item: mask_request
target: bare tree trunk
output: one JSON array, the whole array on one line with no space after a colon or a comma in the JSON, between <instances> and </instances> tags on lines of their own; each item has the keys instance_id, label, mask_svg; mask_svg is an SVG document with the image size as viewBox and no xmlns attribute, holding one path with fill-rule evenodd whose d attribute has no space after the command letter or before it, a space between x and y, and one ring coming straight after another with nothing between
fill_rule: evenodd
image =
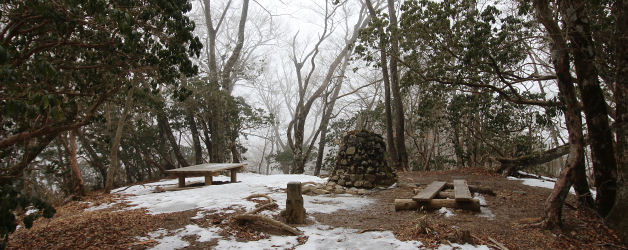
<instances>
[{"instance_id":1,"label":"bare tree trunk","mask_svg":"<svg viewBox=\"0 0 628 250\"><path fill-rule=\"evenodd\" d=\"M322 120L321 118L320 131L321 131L318 151L314 174L315 176L319 176L322 166L322 162L324 154L325 144L327 133L328 125L330 120L337 100L344 81L345 73L349 60L349 54L347 54L344 59L343 63L340 70L340 76L338 77L338 81L334 88L332 95L324 110Z\"/></svg>"},{"instance_id":2,"label":"bare tree trunk","mask_svg":"<svg viewBox=\"0 0 628 250\"><path fill-rule=\"evenodd\" d=\"M464 159L463 155L464 153L464 147L462 143L460 141L462 135L460 133L460 126L454 124L453 129L454 130L453 137L453 142L454 152L456 156L456 167L460 169L464 167Z\"/></svg>"},{"instance_id":3,"label":"bare tree trunk","mask_svg":"<svg viewBox=\"0 0 628 250\"><path fill-rule=\"evenodd\" d=\"M70 166L72 171L73 179L73 190L72 190L75 195L83 196L85 194L84 183L79 167L77 157L77 145L76 141L77 133L77 129L75 129L70 131L68 141L69 139L69 146L67 150L69 161L70 159Z\"/></svg>"},{"instance_id":4,"label":"bare tree trunk","mask_svg":"<svg viewBox=\"0 0 628 250\"><path fill-rule=\"evenodd\" d=\"M229 1L220 18L219 22L214 26L211 13L211 1L205 0L203 2L205 19L208 35L208 45L207 49L209 73L209 80L216 93L216 102L220 106L214 112L212 119L209 122L209 128L211 133L210 162L225 162L225 148L230 147L231 143L227 141L226 135L230 124L225 121L229 121L223 105L226 103L225 97L230 95L233 88L233 78L232 74L236 64L240 57L244 42L245 34L244 34L248 11L249 0L243 0L237 35L237 40L231 54L221 69L218 69L216 53L216 37L226 13L230 6L232 1ZM240 157L236 154L231 156L234 158ZM220 93L223 89L225 93Z\"/></svg>"},{"instance_id":5,"label":"bare tree trunk","mask_svg":"<svg viewBox=\"0 0 628 250\"><path fill-rule=\"evenodd\" d=\"M572 52L578 80L578 85L581 95L588 129L594 169L595 185L597 191L596 200L597 210L602 216L606 216L615 202L616 190L617 167L612 137L609 125L607 107L599 81L597 69L595 67L595 55L588 18L585 9L586 1L565 0L559 1L561 13L568 29L568 37L571 43L570 50Z\"/></svg>"},{"instance_id":6,"label":"bare tree trunk","mask_svg":"<svg viewBox=\"0 0 628 250\"><path fill-rule=\"evenodd\" d=\"M102 158L98 156L98 155L93 148L91 144L85 137L81 131L78 131L77 135L81 143L82 148L84 148L87 152L90 158L90 160L91 164L96 168L101 175L102 179L102 181L103 188L106 184L107 167L104 164Z\"/></svg>"},{"instance_id":7,"label":"bare tree trunk","mask_svg":"<svg viewBox=\"0 0 628 250\"><path fill-rule=\"evenodd\" d=\"M157 117L157 121L160 128L164 134L174 152L177 161L181 167L185 167L189 166L183 155L180 150L179 146L174 136L167 117L162 111L155 111Z\"/></svg>"},{"instance_id":8,"label":"bare tree trunk","mask_svg":"<svg viewBox=\"0 0 628 250\"><path fill-rule=\"evenodd\" d=\"M559 95L561 96L565 106L565 116L566 124L569 135L569 152L565 168L561 172L558 180L555 184L553 191L546 201L545 213L545 221L548 228L556 227L561 225L562 207L571 185L575 183L574 187L579 198L579 201L582 206L591 206L592 200L586 179L586 175L584 161L584 145L581 122L581 116L578 106L578 102L570 73L569 58L567 51L567 45L556 22L555 22L547 0L534 0L538 20L542 23L551 38L552 61L558 78Z\"/></svg>"},{"instance_id":9,"label":"bare tree trunk","mask_svg":"<svg viewBox=\"0 0 628 250\"><path fill-rule=\"evenodd\" d=\"M235 141L232 141L231 144L230 149L232 157L232 162L235 163L240 163L240 156Z\"/></svg>"},{"instance_id":10,"label":"bare tree trunk","mask_svg":"<svg viewBox=\"0 0 628 250\"><path fill-rule=\"evenodd\" d=\"M201 164L203 163L202 154L202 150L199 138L199 133L193 112L189 110L186 115L186 119L190 127L191 132L193 141L194 154L195 160L195 164Z\"/></svg>"},{"instance_id":11,"label":"bare tree trunk","mask_svg":"<svg viewBox=\"0 0 628 250\"><path fill-rule=\"evenodd\" d=\"M202 119L200 119L200 122L202 126L203 130L203 136L204 134L203 140L204 142L210 158L210 163L211 161L212 163L211 158L212 147L209 133L210 133L206 122Z\"/></svg>"},{"instance_id":12,"label":"bare tree trunk","mask_svg":"<svg viewBox=\"0 0 628 250\"><path fill-rule=\"evenodd\" d=\"M363 13L364 9L361 9L360 16L353 28L353 32L345 38L344 46L331 63L327 70L322 82L313 92L308 98L306 96L311 77L315 69L315 59L319 52L319 46L329 35L327 34L328 28L328 24L330 17L326 11L325 26L323 33L317 42L313 50L305 57L310 59L311 69L305 78L302 77L301 70L305 62L297 59L294 50L292 59L297 75L297 81L299 85L299 100L296 106L294 116L289 124L287 134L289 144L294 153L294 161L293 172L300 174L304 172L304 168L308 157L312 151L317 138L321 129L317 130L307 146L304 140L304 129L308 115L315 101L320 97L330 84L335 74L338 67L345 57L350 55L352 50L352 45L357 39L359 34L359 30L368 24L369 17L364 17Z\"/></svg>"},{"instance_id":13,"label":"bare tree trunk","mask_svg":"<svg viewBox=\"0 0 628 250\"><path fill-rule=\"evenodd\" d=\"M386 135L388 150L392 162L392 166L398 169L400 165L399 160L399 156L397 152L397 147L394 139L392 111L391 104L391 100L390 87L391 87L389 74L388 71L388 65L387 58L388 54L386 51L386 46L383 27L378 26L378 32L380 35L379 43L380 57L380 65L382 72L384 83L384 97L385 101L384 104L385 108L386 124ZM372 5L371 0L366 0L365 3L366 3L370 13L373 18L377 18L377 13Z\"/></svg>"},{"instance_id":14,"label":"bare tree trunk","mask_svg":"<svg viewBox=\"0 0 628 250\"><path fill-rule=\"evenodd\" d=\"M109 193L114 187L114 180L119 172L118 152L123 130L124 125L126 121L126 118L129 112L133 107L133 92L134 88L133 87L128 91L127 97L124 109L118 121L116 130L111 141L110 150L110 166L108 170L107 175L105 187L105 193Z\"/></svg>"},{"instance_id":15,"label":"bare tree trunk","mask_svg":"<svg viewBox=\"0 0 628 250\"><path fill-rule=\"evenodd\" d=\"M628 242L628 219L625 212L628 211L628 114L628 14L628 7L623 0L617 0L614 7L614 14L617 18L615 40L616 38L616 79L614 93L614 98L616 106L616 118L615 122L616 134L616 149L618 168L618 180L617 184L618 188L615 200L615 204L606 218L608 225L613 228L624 242Z\"/></svg>"},{"instance_id":16,"label":"bare tree trunk","mask_svg":"<svg viewBox=\"0 0 628 250\"><path fill-rule=\"evenodd\" d=\"M405 117L399 83L399 74L397 65L397 61L399 56L399 39L397 22L397 17L394 4L395 0L388 0L388 6L390 22L391 36L391 58L390 65L391 85L394 103L395 125L395 140L399 163L396 169L408 170L408 158L405 143L405 129L404 124Z\"/></svg>"},{"instance_id":17,"label":"bare tree trunk","mask_svg":"<svg viewBox=\"0 0 628 250\"><path fill-rule=\"evenodd\" d=\"M269 175L270 173L270 162L268 158L266 158L266 175ZM274 142L271 142L271 147L270 152L271 154L274 150L274 146L275 148Z\"/></svg>"}]
</instances>

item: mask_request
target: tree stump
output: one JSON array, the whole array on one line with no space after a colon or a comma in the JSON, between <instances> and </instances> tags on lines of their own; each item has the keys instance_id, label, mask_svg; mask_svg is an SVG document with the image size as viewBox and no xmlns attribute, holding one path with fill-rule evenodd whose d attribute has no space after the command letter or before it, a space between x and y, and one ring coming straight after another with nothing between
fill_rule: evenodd
<instances>
[{"instance_id":1,"label":"tree stump","mask_svg":"<svg viewBox=\"0 0 628 250\"><path fill-rule=\"evenodd\" d=\"M291 182L287 184L287 195L285 216L287 224L305 224L305 214L306 212L303 206L303 198L301 192L301 182Z\"/></svg>"}]
</instances>

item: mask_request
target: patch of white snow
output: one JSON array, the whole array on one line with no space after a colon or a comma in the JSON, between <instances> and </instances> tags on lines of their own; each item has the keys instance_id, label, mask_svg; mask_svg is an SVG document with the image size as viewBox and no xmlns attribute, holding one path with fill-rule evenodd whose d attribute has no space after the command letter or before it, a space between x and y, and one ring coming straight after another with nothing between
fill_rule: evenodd
<instances>
[{"instance_id":1,"label":"patch of white snow","mask_svg":"<svg viewBox=\"0 0 628 250\"><path fill-rule=\"evenodd\" d=\"M437 211L445 217L447 218L452 216L454 215L453 211L450 210L450 209L443 207L442 207Z\"/></svg>"},{"instance_id":2,"label":"patch of white snow","mask_svg":"<svg viewBox=\"0 0 628 250\"><path fill-rule=\"evenodd\" d=\"M154 232L149 233L150 240L151 239L157 240L158 244L152 248L156 250L161 249L176 249L183 248L189 246L189 242L182 239L184 236L197 235L198 237L195 241L202 242L206 242L216 238L222 237L218 235L218 228L203 228L196 225L192 224L188 225L184 228L176 230L173 235L164 237L168 232L164 229L160 229ZM146 239L145 236L144 238L140 238L140 240Z\"/></svg>"},{"instance_id":3,"label":"patch of white snow","mask_svg":"<svg viewBox=\"0 0 628 250\"><path fill-rule=\"evenodd\" d=\"M294 181L322 183L326 180L314 176L302 175L262 175L250 173L238 174L239 182L220 185L214 185L176 191L153 193L151 186L175 184L177 180L162 181L151 185L138 185L117 190L116 192L136 195L125 198L132 207L128 209L146 208L150 214L170 213L194 209L213 210L223 210L232 206L241 207L246 210L252 210L256 203L243 199L249 195L258 193L267 194L277 201L285 200L285 193L271 190L284 189L288 182ZM353 196L304 196L304 205L308 212L330 213L342 209L358 209L371 203L371 199ZM214 177L215 181L227 181L231 178L224 176ZM285 202L278 202L280 209L285 208ZM200 176L197 181L203 181ZM196 178L190 178L193 182Z\"/></svg>"}]
</instances>

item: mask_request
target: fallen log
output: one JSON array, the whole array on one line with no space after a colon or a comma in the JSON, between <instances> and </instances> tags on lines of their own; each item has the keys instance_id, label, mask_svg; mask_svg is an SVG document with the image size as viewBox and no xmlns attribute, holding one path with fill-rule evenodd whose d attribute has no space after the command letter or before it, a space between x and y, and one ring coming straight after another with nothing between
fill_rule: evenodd
<instances>
[{"instance_id":1,"label":"fallen log","mask_svg":"<svg viewBox=\"0 0 628 250\"><path fill-rule=\"evenodd\" d=\"M457 202L452 199L432 199L428 201L421 202L417 202L411 199L395 199L394 203L395 205L395 211L404 210L413 210L417 209L422 208L426 210L434 210L439 209L442 207L461 209L469 210L474 211L480 211L480 205L479 200L473 199L468 202Z\"/></svg>"},{"instance_id":2,"label":"fallen log","mask_svg":"<svg viewBox=\"0 0 628 250\"><path fill-rule=\"evenodd\" d=\"M435 198L440 199L454 199L454 192L450 190L444 190L446 191L441 191L437 194ZM421 189L414 189L414 194L420 193Z\"/></svg>"},{"instance_id":3,"label":"fallen log","mask_svg":"<svg viewBox=\"0 0 628 250\"><path fill-rule=\"evenodd\" d=\"M485 194L493 196L495 196L495 194L493 190L489 188L472 185L468 185L470 191L474 193L478 193ZM455 186L451 183L447 183L445 186L445 189L453 189L454 187Z\"/></svg>"},{"instance_id":4,"label":"fallen log","mask_svg":"<svg viewBox=\"0 0 628 250\"><path fill-rule=\"evenodd\" d=\"M472 193L479 193L494 196L496 195L493 190L489 188L471 185L468 185L469 189ZM454 195L453 191L449 190L445 190L439 192L436 197L439 198L447 198L454 199ZM447 183L444 188L445 189L453 189L453 184L449 183ZM420 189L414 189L413 192L414 194L418 194L422 189L418 188Z\"/></svg>"}]
</instances>

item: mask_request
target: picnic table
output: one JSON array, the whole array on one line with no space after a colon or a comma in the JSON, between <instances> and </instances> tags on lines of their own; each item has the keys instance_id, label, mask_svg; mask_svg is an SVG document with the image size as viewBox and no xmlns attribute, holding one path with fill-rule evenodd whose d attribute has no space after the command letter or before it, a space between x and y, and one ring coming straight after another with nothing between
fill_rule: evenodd
<instances>
[{"instance_id":1,"label":"picnic table","mask_svg":"<svg viewBox=\"0 0 628 250\"><path fill-rule=\"evenodd\" d=\"M442 181L434 181L422 190L411 199L395 199L395 211L404 210L421 208L421 207L429 209L440 209L441 207L456 208L476 211L480 211L481 206L479 200L472 197L468 186L466 180L462 179L453 180L453 187L454 191L453 193L454 199L443 199L443 197L437 198L435 197L444 195L441 192L448 184Z\"/></svg>"},{"instance_id":2,"label":"picnic table","mask_svg":"<svg viewBox=\"0 0 628 250\"><path fill-rule=\"evenodd\" d=\"M205 176L205 185L212 185L213 177L218 175L221 171L230 170L231 172L231 183L237 182L237 176L236 178L237 171L241 170L246 164L244 163L209 163L197 165L181 168L166 170L166 173L178 177L178 187L185 187L185 178L190 177Z\"/></svg>"}]
</instances>

